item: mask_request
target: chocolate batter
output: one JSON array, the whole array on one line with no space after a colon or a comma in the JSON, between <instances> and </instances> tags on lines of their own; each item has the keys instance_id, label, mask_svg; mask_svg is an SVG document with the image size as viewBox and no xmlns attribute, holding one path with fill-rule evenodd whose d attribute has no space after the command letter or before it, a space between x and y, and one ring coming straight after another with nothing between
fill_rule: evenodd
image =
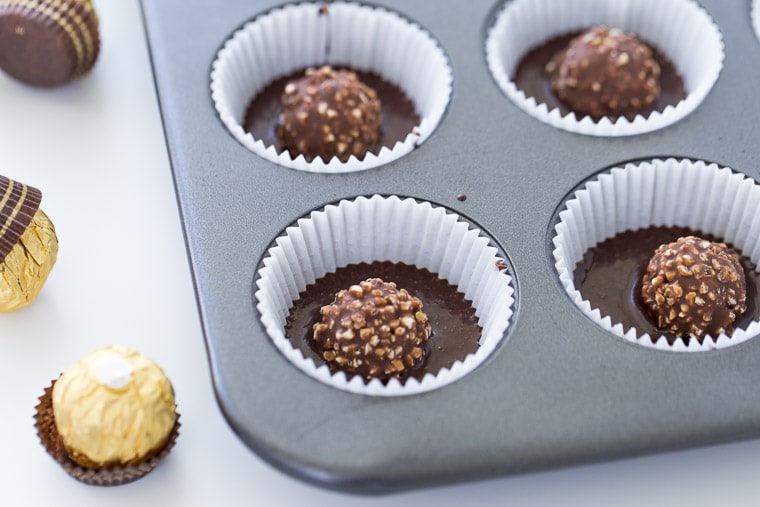
<instances>
[{"instance_id":1,"label":"chocolate batter","mask_svg":"<svg viewBox=\"0 0 760 507\"><path fill-rule=\"evenodd\" d=\"M376 91L382 105L382 120L380 138L378 147L372 152L377 154L382 146L392 147L396 142L404 140L421 121L411 100L405 95L401 89L376 74L368 72L354 71L361 81ZM255 96L248 107L243 125L244 129L252 134L255 139L263 141L265 145L274 145L280 153L283 148L276 134L276 128L281 108L280 98L287 83L303 77L305 68L274 81L268 85Z\"/></svg>"},{"instance_id":2,"label":"chocolate batter","mask_svg":"<svg viewBox=\"0 0 760 507\"><path fill-rule=\"evenodd\" d=\"M557 52L567 47L570 40L582 32L575 32L553 38L543 44L532 49L522 57L515 72L513 79L518 88L530 97L534 97L539 104L545 103L550 110L559 108L563 116L573 111L555 95L551 88L549 77L545 73L545 66ZM649 43L654 58L658 63L661 69L660 80L661 92L651 104L643 108L640 112L644 117L648 117L653 111L663 111L667 105L675 105L686 97L683 81L671 61L660 51ZM584 116L574 113L578 122Z\"/></svg>"},{"instance_id":3,"label":"chocolate batter","mask_svg":"<svg viewBox=\"0 0 760 507\"><path fill-rule=\"evenodd\" d=\"M625 331L634 326L640 334L648 333L654 339L662 334L671 345L676 340L676 336L666 330L657 329L656 324L649 319L643 306L639 301L643 274L650 259L659 245L672 242L683 236L696 235L711 241L722 241L721 239L680 227L652 227L644 229L624 232L604 241L587 251L574 270L574 285L588 301L604 315L609 315L614 323L622 323ZM747 257L742 256L741 261L747 283L747 311L736 319L734 329L745 329L751 321L760 319L760 303L757 296L757 288L760 283L760 273ZM683 338L685 343L694 338Z\"/></svg>"},{"instance_id":4,"label":"chocolate batter","mask_svg":"<svg viewBox=\"0 0 760 507\"><path fill-rule=\"evenodd\" d=\"M427 270L399 263L376 262L371 264L364 263L347 266L327 275L308 287L294 303L286 322L285 333L288 338L307 358L311 358L319 365L326 363L314 348L312 326L321 320L319 312L322 306L332 303L337 292L367 278L378 277L388 282L395 282L399 288L404 288L423 302L423 310L428 316L432 330L426 345L428 352L426 361L400 378L402 382L410 376L420 380L427 372L436 373L443 367L451 367L456 360L461 360L478 349L481 332L473 306L453 285Z\"/></svg>"}]
</instances>

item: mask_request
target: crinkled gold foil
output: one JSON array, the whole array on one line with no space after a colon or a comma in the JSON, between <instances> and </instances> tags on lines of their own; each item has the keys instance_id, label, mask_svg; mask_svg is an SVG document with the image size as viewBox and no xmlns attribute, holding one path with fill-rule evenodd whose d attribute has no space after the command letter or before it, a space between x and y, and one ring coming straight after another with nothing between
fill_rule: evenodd
<instances>
[{"instance_id":1,"label":"crinkled gold foil","mask_svg":"<svg viewBox=\"0 0 760 507\"><path fill-rule=\"evenodd\" d=\"M130 348L118 344L89 354L78 361L56 381L53 391L53 410L57 429L70 458L85 467L94 468L116 465L138 464L151 457L165 446L176 419L176 407L172 385L159 366Z\"/></svg>"},{"instance_id":2,"label":"crinkled gold foil","mask_svg":"<svg viewBox=\"0 0 760 507\"><path fill-rule=\"evenodd\" d=\"M10 312L30 304L39 294L56 260L58 251L58 242L54 225L43 211L38 209L26 229L0 266L0 312Z\"/></svg>"}]
</instances>

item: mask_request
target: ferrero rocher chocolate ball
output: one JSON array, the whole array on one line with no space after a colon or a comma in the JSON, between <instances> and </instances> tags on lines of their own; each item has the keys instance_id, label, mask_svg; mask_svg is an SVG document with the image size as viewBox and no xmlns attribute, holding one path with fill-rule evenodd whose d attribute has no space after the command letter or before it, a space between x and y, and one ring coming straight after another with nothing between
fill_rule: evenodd
<instances>
[{"instance_id":1,"label":"ferrero rocher chocolate ball","mask_svg":"<svg viewBox=\"0 0 760 507\"><path fill-rule=\"evenodd\" d=\"M354 72L324 67L306 70L305 77L287 84L281 97L282 108L276 133L284 149L289 150L294 157L302 153L309 161L320 156L325 163L336 156L344 163L352 154L360 160L378 144L380 136L381 116L381 105L375 90L362 83Z\"/></svg>"},{"instance_id":2,"label":"ferrero rocher chocolate ball","mask_svg":"<svg viewBox=\"0 0 760 507\"><path fill-rule=\"evenodd\" d=\"M39 190L0 175L0 224L4 224L0 229L0 312L11 312L27 306L34 301L40 292L57 259L58 241L54 225L44 212L39 208L42 196Z\"/></svg>"},{"instance_id":3,"label":"ferrero rocher chocolate ball","mask_svg":"<svg viewBox=\"0 0 760 507\"><path fill-rule=\"evenodd\" d=\"M86 355L63 373L53 386L52 405L56 427L69 458L85 468L101 468L113 466L139 465L161 451L168 441L177 418L174 392L171 383L157 364L127 346L114 345Z\"/></svg>"},{"instance_id":4,"label":"ferrero rocher chocolate ball","mask_svg":"<svg viewBox=\"0 0 760 507\"><path fill-rule=\"evenodd\" d=\"M405 289L397 289L394 283L387 283L378 278L370 278L339 292L332 304L321 307L322 321L314 325L314 338L317 349L332 369L360 376L367 380L374 378L384 380L398 376L422 363L426 355L425 344L431 333L430 324L419 299L410 295Z\"/></svg>"},{"instance_id":5,"label":"ferrero rocher chocolate ball","mask_svg":"<svg viewBox=\"0 0 760 507\"><path fill-rule=\"evenodd\" d=\"M712 242L693 236L687 236L657 248L644 273L640 299L659 328L668 329L675 334L683 337L692 336L701 337L706 334L715 337L722 333L731 334L735 319L746 311L746 281L739 255L723 243Z\"/></svg>"},{"instance_id":6,"label":"ferrero rocher chocolate ball","mask_svg":"<svg viewBox=\"0 0 760 507\"><path fill-rule=\"evenodd\" d=\"M601 26L596 26L572 39L567 48L557 53L546 66L545 72L549 76L552 90L576 113L588 115L595 119L607 116L625 116L630 119L656 99L660 92L660 68L650 48L632 34Z\"/></svg>"}]
</instances>

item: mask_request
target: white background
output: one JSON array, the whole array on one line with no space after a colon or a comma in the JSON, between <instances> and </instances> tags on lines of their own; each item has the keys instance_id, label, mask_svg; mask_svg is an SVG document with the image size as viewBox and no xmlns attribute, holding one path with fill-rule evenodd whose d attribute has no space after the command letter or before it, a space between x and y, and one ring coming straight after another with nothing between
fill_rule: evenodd
<instances>
[{"instance_id":1,"label":"white background","mask_svg":"<svg viewBox=\"0 0 760 507\"><path fill-rule=\"evenodd\" d=\"M40 297L32 306L0 318L0 505L82 506L97 505L252 505L369 506L388 505L453 506L468 503L479 505L760 505L760 441L743 442L708 448L380 497L356 497L326 491L299 482L268 466L237 439L225 422L214 399L174 193L138 0L95 0L101 23L102 51L93 73L77 82L54 90L35 89L14 81L0 72L0 173L43 190L42 207L55 223L60 241L59 259ZM46 453L37 440L32 419L37 398L52 379L85 353L115 343L129 344L160 364L174 384L182 423L181 435L171 455L153 472L133 484L110 488L83 485L68 476Z\"/></svg>"}]
</instances>

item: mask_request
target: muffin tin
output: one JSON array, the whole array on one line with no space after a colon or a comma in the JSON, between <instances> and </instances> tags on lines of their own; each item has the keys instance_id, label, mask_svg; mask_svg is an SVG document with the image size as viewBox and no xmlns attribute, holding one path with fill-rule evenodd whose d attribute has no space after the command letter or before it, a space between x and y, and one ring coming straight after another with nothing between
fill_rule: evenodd
<instances>
[{"instance_id":1,"label":"muffin tin","mask_svg":"<svg viewBox=\"0 0 760 507\"><path fill-rule=\"evenodd\" d=\"M269 462L296 477L326 487L350 492L382 493L760 436L759 341L754 339L720 350L683 355L632 344L597 326L568 299L554 268L552 239L559 209L577 186L598 172L631 161L672 157L714 161L758 180L760 151L752 128L760 112L757 90L760 74L760 45L752 29L749 2L701 1L722 32L726 56L719 79L698 108L679 122L652 133L622 138L600 138L569 133L537 121L514 105L498 88L485 63L485 35L503 2L389 1L376 2L423 26L441 44L454 71L453 95L443 120L424 144L399 159L375 169L343 174L313 174L281 167L248 151L225 129L214 108L209 89L211 64L224 41L246 22L281 3L231 0L223 5L206 0L142 2L156 82L217 399L232 428L248 446ZM254 297L258 271L265 254L288 225L333 202L376 194L406 196L447 208L493 238L493 245L507 258L516 300L504 341L478 368L457 381L433 391L401 397L376 397L345 392L321 383L297 370L275 347L263 327Z\"/></svg>"}]
</instances>

